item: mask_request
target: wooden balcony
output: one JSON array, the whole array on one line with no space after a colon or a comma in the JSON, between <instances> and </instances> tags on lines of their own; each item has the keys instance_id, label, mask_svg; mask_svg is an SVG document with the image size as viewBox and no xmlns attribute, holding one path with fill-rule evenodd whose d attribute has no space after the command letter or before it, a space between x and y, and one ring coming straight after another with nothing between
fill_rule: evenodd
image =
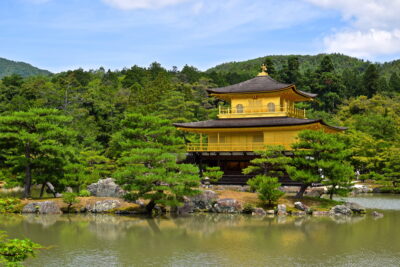
<instances>
[{"instance_id":1,"label":"wooden balcony","mask_svg":"<svg viewBox=\"0 0 400 267\"><path fill-rule=\"evenodd\" d=\"M186 145L187 152L230 152L234 151L239 152L237 151L244 152L251 152L255 151L264 150L266 145L283 145L280 143L270 143L266 144L262 143L221 143L217 144L217 143L190 143Z\"/></svg>"},{"instance_id":2,"label":"wooden balcony","mask_svg":"<svg viewBox=\"0 0 400 267\"><path fill-rule=\"evenodd\" d=\"M272 110L265 106L244 106L240 108L232 107L225 107L219 106L219 111L218 118L234 118L257 117L276 117L283 116L299 118L306 118L306 114L304 109L298 109L294 107L288 106L280 106L274 107L276 108Z\"/></svg>"}]
</instances>

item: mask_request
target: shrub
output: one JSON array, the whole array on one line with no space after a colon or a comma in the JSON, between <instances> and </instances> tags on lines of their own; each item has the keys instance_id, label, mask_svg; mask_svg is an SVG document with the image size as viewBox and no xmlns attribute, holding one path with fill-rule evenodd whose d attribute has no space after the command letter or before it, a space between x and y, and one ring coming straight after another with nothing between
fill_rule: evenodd
<instances>
[{"instance_id":1,"label":"shrub","mask_svg":"<svg viewBox=\"0 0 400 267\"><path fill-rule=\"evenodd\" d=\"M206 171L203 172L203 176L209 178L210 182L216 183L217 182L221 179L224 173L224 172L220 170L220 167L206 167Z\"/></svg>"},{"instance_id":2,"label":"shrub","mask_svg":"<svg viewBox=\"0 0 400 267\"><path fill-rule=\"evenodd\" d=\"M79 199L78 201L77 196L75 193L67 192L63 194L63 202L68 205L67 210L68 213L73 204L79 203Z\"/></svg>"},{"instance_id":3,"label":"shrub","mask_svg":"<svg viewBox=\"0 0 400 267\"><path fill-rule=\"evenodd\" d=\"M277 189L282 185L278 182L278 178L266 176L264 175L258 175L253 178L249 180L248 180L247 184L250 185L251 189L257 191L259 199L264 203L267 203L268 205L272 205L272 203L278 200L284 193Z\"/></svg>"},{"instance_id":4,"label":"shrub","mask_svg":"<svg viewBox=\"0 0 400 267\"><path fill-rule=\"evenodd\" d=\"M85 190L81 190L79 193L79 196L82 197L87 197L91 196L91 193L87 190L83 189Z\"/></svg>"},{"instance_id":5,"label":"shrub","mask_svg":"<svg viewBox=\"0 0 400 267\"><path fill-rule=\"evenodd\" d=\"M0 213L11 213L20 212L21 206L21 202L19 199L15 198L0 198Z\"/></svg>"},{"instance_id":6,"label":"shrub","mask_svg":"<svg viewBox=\"0 0 400 267\"><path fill-rule=\"evenodd\" d=\"M42 248L40 245L35 243L28 239L22 239L24 240L16 239L8 239L6 234L0 230L0 264L4 264L6 266L24 266L20 263L25 260L30 256L34 257L36 253L35 250Z\"/></svg>"}]
</instances>

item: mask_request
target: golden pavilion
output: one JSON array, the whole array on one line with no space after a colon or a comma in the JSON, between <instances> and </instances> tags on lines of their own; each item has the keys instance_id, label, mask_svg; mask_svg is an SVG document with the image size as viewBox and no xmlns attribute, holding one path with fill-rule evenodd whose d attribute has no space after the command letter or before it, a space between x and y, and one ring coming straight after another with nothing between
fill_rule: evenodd
<instances>
[{"instance_id":1,"label":"golden pavilion","mask_svg":"<svg viewBox=\"0 0 400 267\"><path fill-rule=\"evenodd\" d=\"M248 178L241 174L242 169L248 166L250 160L256 156L253 151L262 150L267 145L282 145L289 151L299 132L306 129L321 130L332 133L344 131L346 128L331 126L319 119L307 119L305 110L295 108L295 103L305 101L312 101L317 95L298 90L294 84L287 84L279 82L271 78L266 71L264 64L261 71L255 78L236 84L224 87L207 90L210 95L230 103L229 107L219 106L218 119L213 120L173 124L180 130L200 134L199 143L187 143L188 158L191 162L199 164L201 169L204 166L220 166L224 172L224 176L220 181L221 183L242 184L246 182Z\"/></svg>"}]
</instances>

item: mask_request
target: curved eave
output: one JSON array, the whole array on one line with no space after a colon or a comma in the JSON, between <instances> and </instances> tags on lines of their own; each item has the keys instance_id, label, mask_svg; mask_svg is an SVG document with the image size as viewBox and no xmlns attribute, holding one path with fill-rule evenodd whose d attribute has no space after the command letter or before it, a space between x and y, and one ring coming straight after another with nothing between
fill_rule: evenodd
<instances>
[{"instance_id":1,"label":"curved eave","mask_svg":"<svg viewBox=\"0 0 400 267\"><path fill-rule=\"evenodd\" d=\"M264 125L262 124L248 125L242 126L244 125L212 125L206 126L208 125L200 126L195 123L190 123L193 125L189 125L189 123L174 123L173 125L179 129L177 130L183 130L197 132L201 132L202 130L213 129L213 130L220 129L250 129L259 128L293 127L298 127L310 125L315 124L319 124L331 130L336 131L343 131L347 130L347 127L332 126L326 123L322 120L312 120L299 123L288 123Z\"/></svg>"},{"instance_id":2,"label":"curved eave","mask_svg":"<svg viewBox=\"0 0 400 267\"><path fill-rule=\"evenodd\" d=\"M211 95L212 96L222 99L228 99L235 96L244 95L266 94L272 94L282 92L289 90L292 90L294 94L298 95L299 97L297 101L311 101L318 95L302 91L297 89L295 85L289 85L289 86L282 88L272 90L258 91L251 91L235 92L227 93L215 92L210 89L206 89Z\"/></svg>"}]
</instances>

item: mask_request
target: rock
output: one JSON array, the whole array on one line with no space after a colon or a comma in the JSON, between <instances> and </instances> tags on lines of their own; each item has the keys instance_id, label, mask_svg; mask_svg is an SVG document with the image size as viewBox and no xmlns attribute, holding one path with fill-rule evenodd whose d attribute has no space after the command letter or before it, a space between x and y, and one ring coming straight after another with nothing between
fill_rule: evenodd
<instances>
[{"instance_id":1,"label":"rock","mask_svg":"<svg viewBox=\"0 0 400 267\"><path fill-rule=\"evenodd\" d=\"M252 211L252 215L261 216L265 216L267 214L265 210L261 208L255 208L253 212Z\"/></svg>"},{"instance_id":2,"label":"rock","mask_svg":"<svg viewBox=\"0 0 400 267\"><path fill-rule=\"evenodd\" d=\"M373 192L373 189L365 185L355 184L356 185L352 186L352 191L354 194L367 193Z\"/></svg>"},{"instance_id":3,"label":"rock","mask_svg":"<svg viewBox=\"0 0 400 267\"><path fill-rule=\"evenodd\" d=\"M86 206L87 211L89 212L96 213L108 212L112 210L121 206L121 205L120 201L116 200L101 200L103 201L98 201L91 205L90 204Z\"/></svg>"},{"instance_id":4,"label":"rock","mask_svg":"<svg viewBox=\"0 0 400 267\"><path fill-rule=\"evenodd\" d=\"M372 189L372 192L375 193L381 193L382 191L380 187L376 187Z\"/></svg>"},{"instance_id":5,"label":"rock","mask_svg":"<svg viewBox=\"0 0 400 267\"><path fill-rule=\"evenodd\" d=\"M42 202L33 202L28 204L23 207L22 212L23 213L29 213L48 214L60 214L62 213L60 209L55 202L51 201L44 201Z\"/></svg>"},{"instance_id":6,"label":"rock","mask_svg":"<svg viewBox=\"0 0 400 267\"><path fill-rule=\"evenodd\" d=\"M295 202L294 205L295 208L301 211L310 212L310 208L301 202Z\"/></svg>"},{"instance_id":7,"label":"rock","mask_svg":"<svg viewBox=\"0 0 400 267\"><path fill-rule=\"evenodd\" d=\"M208 211L212 209L214 204L218 198L218 194L211 190L204 190L198 195L190 197L184 197L184 200L183 205L172 210L172 212L179 214L191 213L197 211Z\"/></svg>"},{"instance_id":8,"label":"rock","mask_svg":"<svg viewBox=\"0 0 400 267\"><path fill-rule=\"evenodd\" d=\"M313 211L312 214L314 216L329 216L330 214L330 212L328 211Z\"/></svg>"},{"instance_id":9,"label":"rock","mask_svg":"<svg viewBox=\"0 0 400 267\"><path fill-rule=\"evenodd\" d=\"M293 211L291 214L291 215L296 216L304 216L308 214L304 211Z\"/></svg>"},{"instance_id":10,"label":"rock","mask_svg":"<svg viewBox=\"0 0 400 267\"><path fill-rule=\"evenodd\" d=\"M217 200L217 203L215 203L212 209L213 212L222 213L238 213L242 211L242 207L240 202L235 199L229 198L224 198L226 199L221 199Z\"/></svg>"},{"instance_id":11,"label":"rock","mask_svg":"<svg viewBox=\"0 0 400 267\"><path fill-rule=\"evenodd\" d=\"M266 214L270 215L274 215L275 213L275 211L273 210L268 210L267 209Z\"/></svg>"},{"instance_id":12,"label":"rock","mask_svg":"<svg viewBox=\"0 0 400 267\"><path fill-rule=\"evenodd\" d=\"M73 193L73 189L70 187L66 187L65 191L69 193Z\"/></svg>"},{"instance_id":13,"label":"rock","mask_svg":"<svg viewBox=\"0 0 400 267\"><path fill-rule=\"evenodd\" d=\"M311 197L318 197L318 198L322 196L327 190L327 188L325 187L313 187L311 188L305 192L305 195Z\"/></svg>"},{"instance_id":14,"label":"rock","mask_svg":"<svg viewBox=\"0 0 400 267\"><path fill-rule=\"evenodd\" d=\"M195 211L196 210L207 210L211 209L214 203L218 198L218 194L211 190L205 190L200 194L189 198L192 203L193 203Z\"/></svg>"},{"instance_id":15,"label":"rock","mask_svg":"<svg viewBox=\"0 0 400 267\"><path fill-rule=\"evenodd\" d=\"M91 195L99 197L121 197L126 193L114 182L116 181L112 178L105 178L107 179L102 179L100 180L96 183L91 184L87 186L87 190L91 193Z\"/></svg>"},{"instance_id":16,"label":"rock","mask_svg":"<svg viewBox=\"0 0 400 267\"><path fill-rule=\"evenodd\" d=\"M366 209L360 205L356 203L350 202L346 202L345 205L346 207L350 208L353 213L361 214L365 214L366 213Z\"/></svg>"},{"instance_id":17,"label":"rock","mask_svg":"<svg viewBox=\"0 0 400 267\"><path fill-rule=\"evenodd\" d=\"M352 210L348 207L345 205L337 205L333 207L332 208L330 211L332 214L337 215L350 215L352 214Z\"/></svg>"},{"instance_id":18,"label":"rock","mask_svg":"<svg viewBox=\"0 0 400 267\"><path fill-rule=\"evenodd\" d=\"M191 199L185 196L184 198L183 205L181 206L176 207L171 210L171 212L178 214L185 214L194 212L195 208L194 204L191 200Z\"/></svg>"},{"instance_id":19,"label":"rock","mask_svg":"<svg viewBox=\"0 0 400 267\"><path fill-rule=\"evenodd\" d=\"M278 204L277 209L277 215L279 216L283 216L287 215L287 212L286 205L282 204Z\"/></svg>"},{"instance_id":20,"label":"rock","mask_svg":"<svg viewBox=\"0 0 400 267\"><path fill-rule=\"evenodd\" d=\"M383 214L376 211L373 211L371 215L375 217L376 218L381 218L385 216Z\"/></svg>"}]
</instances>

